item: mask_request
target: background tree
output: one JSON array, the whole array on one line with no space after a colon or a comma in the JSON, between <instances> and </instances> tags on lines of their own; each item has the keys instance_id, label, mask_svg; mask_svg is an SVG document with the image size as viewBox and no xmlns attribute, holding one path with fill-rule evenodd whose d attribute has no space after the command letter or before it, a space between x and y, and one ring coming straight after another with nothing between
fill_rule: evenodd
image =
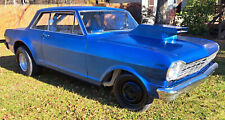
<instances>
[{"instance_id":1,"label":"background tree","mask_svg":"<svg viewBox=\"0 0 225 120\"><path fill-rule=\"evenodd\" d=\"M216 0L188 0L187 7L183 9L179 15L183 21L181 24L181 26L184 26L189 28L189 32L193 34L207 34L209 32L208 23L213 17L215 13L215 10Z\"/></svg>"}]
</instances>

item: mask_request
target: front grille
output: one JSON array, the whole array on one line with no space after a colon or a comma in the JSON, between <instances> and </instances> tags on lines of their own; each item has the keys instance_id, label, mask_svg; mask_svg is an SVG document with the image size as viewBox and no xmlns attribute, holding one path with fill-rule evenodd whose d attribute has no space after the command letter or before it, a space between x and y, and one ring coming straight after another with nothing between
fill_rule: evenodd
<instances>
[{"instance_id":1,"label":"front grille","mask_svg":"<svg viewBox=\"0 0 225 120\"><path fill-rule=\"evenodd\" d=\"M180 74L178 78L182 78L197 72L199 71L212 61L216 56L217 52L213 53L213 54L209 56L193 62L189 63L185 65L184 66L182 69Z\"/></svg>"}]
</instances>

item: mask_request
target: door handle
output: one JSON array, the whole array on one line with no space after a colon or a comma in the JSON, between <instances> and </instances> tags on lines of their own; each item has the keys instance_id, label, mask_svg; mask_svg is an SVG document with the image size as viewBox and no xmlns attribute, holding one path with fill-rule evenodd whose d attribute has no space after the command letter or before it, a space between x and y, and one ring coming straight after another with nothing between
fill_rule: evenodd
<instances>
[{"instance_id":1,"label":"door handle","mask_svg":"<svg viewBox=\"0 0 225 120\"><path fill-rule=\"evenodd\" d=\"M51 36L47 34L43 34L40 36L44 38L45 37L49 37Z\"/></svg>"}]
</instances>

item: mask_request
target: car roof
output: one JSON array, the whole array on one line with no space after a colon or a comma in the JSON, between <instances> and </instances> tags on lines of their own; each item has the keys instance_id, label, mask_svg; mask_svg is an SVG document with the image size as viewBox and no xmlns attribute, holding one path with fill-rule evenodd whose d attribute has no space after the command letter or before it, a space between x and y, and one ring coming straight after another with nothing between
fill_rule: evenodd
<instances>
[{"instance_id":1,"label":"car roof","mask_svg":"<svg viewBox=\"0 0 225 120\"><path fill-rule=\"evenodd\" d=\"M74 11L75 10L79 11L86 10L113 10L126 11L124 9L114 8L108 7L104 7L90 6L65 6L63 7L52 7L40 9L39 12L48 11L58 11L63 10L61 11L65 10L69 10Z\"/></svg>"}]
</instances>

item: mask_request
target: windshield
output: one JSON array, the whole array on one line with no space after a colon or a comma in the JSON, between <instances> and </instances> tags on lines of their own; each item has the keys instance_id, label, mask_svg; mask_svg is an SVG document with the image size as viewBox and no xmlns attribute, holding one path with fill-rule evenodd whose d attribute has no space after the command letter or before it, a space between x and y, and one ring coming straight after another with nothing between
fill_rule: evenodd
<instances>
[{"instance_id":1,"label":"windshield","mask_svg":"<svg viewBox=\"0 0 225 120\"><path fill-rule=\"evenodd\" d=\"M88 33L94 33L103 32L119 30L127 30L136 28L138 24L137 23L133 18L128 12L118 11L87 11L83 12L80 12L81 17Z\"/></svg>"}]
</instances>

